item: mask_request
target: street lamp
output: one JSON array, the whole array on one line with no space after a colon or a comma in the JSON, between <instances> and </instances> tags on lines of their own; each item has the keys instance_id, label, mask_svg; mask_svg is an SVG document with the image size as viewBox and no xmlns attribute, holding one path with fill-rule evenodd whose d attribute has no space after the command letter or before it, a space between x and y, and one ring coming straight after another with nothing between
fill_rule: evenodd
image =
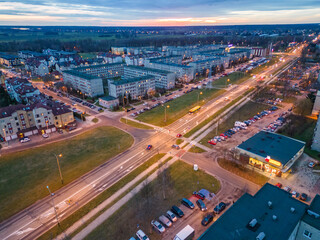
<instances>
[{"instance_id":1,"label":"street lamp","mask_svg":"<svg viewBox=\"0 0 320 240\"><path fill-rule=\"evenodd\" d=\"M200 95L204 94L201 92L199 93L198 94L198 101L199 103L199 99Z\"/></svg>"},{"instance_id":2,"label":"street lamp","mask_svg":"<svg viewBox=\"0 0 320 240\"><path fill-rule=\"evenodd\" d=\"M166 109L170 107L169 105L163 107L165 107L165 117L164 121L165 123L167 119L166 110Z\"/></svg>"},{"instance_id":3,"label":"street lamp","mask_svg":"<svg viewBox=\"0 0 320 240\"><path fill-rule=\"evenodd\" d=\"M52 197L54 197L54 193L51 192L49 186L47 186L47 188L50 194L52 201L52 203L54 211L58 225L60 225L59 218L58 220L58 215L56 210L54 202L54 198Z\"/></svg>"},{"instance_id":4,"label":"street lamp","mask_svg":"<svg viewBox=\"0 0 320 240\"><path fill-rule=\"evenodd\" d=\"M224 87L227 87L227 82L231 81L229 80L231 79L227 79L226 82L226 86Z\"/></svg>"},{"instance_id":5,"label":"street lamp","mask_svg":"<svg viewBox=\"0 0 320 240\"><path fill-rule=\"evenodd\" d=\"M63 154L56 155L55 153L54 155L56 158L59 171L61 182L63 185L63 179L61 170L59 160L60 157L61 159L62 155Z\"/></svg>"}]
</instances>

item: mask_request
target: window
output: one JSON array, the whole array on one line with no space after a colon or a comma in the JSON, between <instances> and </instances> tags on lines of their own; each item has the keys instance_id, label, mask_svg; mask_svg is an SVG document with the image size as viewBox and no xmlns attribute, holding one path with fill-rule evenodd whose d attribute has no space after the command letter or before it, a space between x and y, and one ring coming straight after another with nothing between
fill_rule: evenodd
<instances>
[{"instance_id":1,"label":"window","mask_svg":"<svg viewBox=\"0 0 320 240\"><path fill-rule=\"evenodd\" d=\"M305 230L303 234L304 236L310 239L311 239L312 235L312 233L307 230Z\"/></svg>"}]
</instances>

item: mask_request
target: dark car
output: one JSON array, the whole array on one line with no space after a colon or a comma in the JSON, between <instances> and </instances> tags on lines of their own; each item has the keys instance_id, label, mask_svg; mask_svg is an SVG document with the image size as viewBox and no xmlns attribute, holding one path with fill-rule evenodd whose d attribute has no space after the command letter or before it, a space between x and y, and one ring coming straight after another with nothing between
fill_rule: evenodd
<instances>
[{"instance_id":1,"label":"dark car","mask_svg":"<svg viewBox=\"0 0 320 240\"><path fill-rule=\"evenodd\" d=\"M214 209L214 212L217 214L221 213L226 207L226 204L224 202L220 202Z\"/></svg>"},{"instance_id":2,"label":"dark car","mask_svg":"<svg viewBox=\"0 0 320 240\"><path fill-rule=\"evenodd\" d=\"M196 202L196 203L202 212L203 211L207 211L207 209L204 203L201 199L198 199Z\"/></svg>"},{"instance_id":3,"label":"dark car","mask_svg":"<svg viewBox=\"0 0 320 240\"><path fill-rule=\"evenodd\" d=\"M191 201L185 198L184 197L181 201L182 204L191 209L194 209L195 206L194 205Z\"/></svg>"},{"instance_id":4,"label":"dark car","mask_svg":"<svg viewBox=\"0 0 320 240\"><path fill-rule=\"evenodd\" d=\"M213 214L207 214L201 222L201 223L203 226L207 226L209 223L213 221Z\"/></svg>"},{"instance_id":5,"label":"dark car","mask_svg":"<svg viewBox=\"0 0 320 240\"><path fill-rule=\"evenodd\" d=\"M305 193L302 193L300 196L300 200L306 201L308 197L309 196Z\"/></svg>"},{"instance_id":6,"label":"dark car","mask_svg":"<svg viewBox=\"0 0 320 240\"><path fill-rule=\"evenodd\" d=\"M195 192L197 191L193 192L193 196L194 196L199 199L204 200L205 198L205 196L199 192Z\"/></svg>"},{"instance_id":7,"label":"dark car","mask_svg":"<svg viewBox=\"0 0 320 240\"><path fill-rule=\"evenodd\" d=\"M179 217L180 218L184 216L184 214L182 210L178 207L174 205L173 205L171 209L173 213Z\"/></svg>"},{"instance_id":8,"label":"dark car","mask_svg":"<svg viewBox=\"0 0 320 240\"><path fill-rule=\"evenodd\" d=\"M146 149L149 150L152 148L152 145L148 145Z\"/></svg>"}]
</instances>

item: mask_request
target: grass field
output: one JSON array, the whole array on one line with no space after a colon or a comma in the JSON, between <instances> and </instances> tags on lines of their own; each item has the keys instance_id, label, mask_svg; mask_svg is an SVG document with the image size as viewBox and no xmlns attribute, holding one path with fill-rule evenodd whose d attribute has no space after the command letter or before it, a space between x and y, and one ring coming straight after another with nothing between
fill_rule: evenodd
<instances>
[{"instance_id":1,"label":"grass field","mask_svg":"<svg viewBox=\"0 0 320 240\"><path fill-rule=\"evenodd\" d=\"M237 163L223 159L219 159L218 162L221 167L227 170L244 178L261 186L268 182L269 178L253 170L251 170Z\"/></svg>"},{"instance_id":2,"label":"grass field","mask_svg":"<svg viewBox=\"0 0 320 240\"><path fill-rule=\"evenodd\" d=\"M207 134L207 136L200 140L200 143L205 146L212 148L213 146L207 142L212 138L216 135L217 131L219 136L221 134L220 133L224 132L234 126L235 121L243 121L248 119L252 117L259 112L268 108L268 106L264 104L249 101L225 120L221 123L219 124L218 129L218 131L215 127L211 132Z\"/></svg>"},{"instance_id":3,"label":"grass field","mask_svg":"<svg viewBox=\"0 0 320 240\"><path fill-rule=\"evenodd\" d=\"M172 123L186 114L187 114L190 109L195 106L200 105L200 106L204 104L208 101L220 95L225 92L225 90L213 89L199 89L189 93L177 98L172 101L166 103L165 106L169 106L166 111L167 119L165 123L165 110L163 106L157 107L151 110L139 115L136 119L144 122L159 126L166 126ZM198 100L198 95L201 91L202 93L199 98L199 103Z\"/></svg>"},{"instance_id":4,"label":"grass field","mask_svg":"<svg viewBox=\"0 0 320 240\"><path fill-rule=\"evenodd\" d=\"M99 119L98 118L94 118L93 117L92 122L97 123L99 122Z\"/></svg>"},{"instance_id":5,"label":"grass field","mask_svg":"<svg viewBox=\"0 0 320 240\"><path fill-rule=\"evenodd\" d=\"M179 145L185 141L182 139L177 139L176 142L177 145Z\"/></svg>"},{"instance_id":6,"label":"grass field","mask_svg":"<svg viewBox=\"0 0 320 240\"><path fill-rule=\"evenodd\" d=\"M152 239L161 239L161 235L155 232L150 225L150 221L157 218L171 208L172 204L180 205L181 198L186 197L190 197L193 191L202 189L203 188L210 190L212 192L217 193L220 188L220 184L218 180L200 170L196 172L194 171L192 166L181 161L177 161L171 165L168 169L159 175L157 179L148 184L126 204L116 212L108 219L87 236L85 239L95 240L100 239L109 239L118 240L128 239L136 233L137 229L137 225Z\"/></svg>"},{"instance_id":7,"label":"grass field","mask_svg":"<svg viewBox=\"0 0 320 240\"><path fill-rule=\"evenodd\" d=\"M134 121L128 120L130 119L121 118L120 120L121 122L136 128L151 130L154 129L154 128L144 124L140 123L138 123Z\"/></svg>"},{"instance_id":8,"label":"grass field","mask_svg":"<svg viewBox=\"0 0 320 240\"><path fill-rule=\"evenodd\" d=\"M96 57L98 55L95 53L79 53L79 56L83 58L84 59L91 59Z\"/></svg>"},{"instance_id":9,"label":"grass field","mask_svg":"<svg viewBox=\"0 0 320 240\"><path fill-rule=\"evenodd\" d=\"M197 146L192 146L188 151L188 152L197 153L202 153L207 151Z\"/></svg>"},{"instance_id":10,"label":"grass field","mask_svg":"<svg viewBox=\"0 0 320 240\"><path fill-rule=\"evenodd\" d=\"M222 77L214 81L212 84L213 87L227 87L229 83L230 84L239 84L246 80L250 78L250 75L242 72L234 72L227 76Z\"/></svg>"},{"instance_id":11,"label":"grass field","mask_svg":"<svg viewBox=\"0 0 320 240\"><path fill-rule=\"evenodd\" d=\"M81 134L70 139L36 148L2 156L0 162L1 181L0 190L1 197L0 202L1 206L0 221L5 219L49 194L46 186L50 187L51 191L55 191L63 186L60 180L55 154L60 154L64 155L60 159L60 164L65 186L67 184L111 158L127 149L133 144L133 138L128 134L116 128L110 127L100 127Z\"/></svg>"},{"instance_id":12,"label":"grass field","mask_svg":"<svg viewBox=\"0 0 320 240\"><path fill-rule=\"evenodd\" d=\"M107 189L99 195L77 211L61 222L60 227L56 226L41 236L38 240L44 240L51 239L56 237L67 229L71 226L77 221L87 214L97 206L110 197L119 190L136 177L141 173L160 160L166 153L161 153L153 156L147 161L123 178ZM168 161L173 157L170 157L164 161ZM79 232L81 228L75 232Z\"/></svg>"}]
</instances>

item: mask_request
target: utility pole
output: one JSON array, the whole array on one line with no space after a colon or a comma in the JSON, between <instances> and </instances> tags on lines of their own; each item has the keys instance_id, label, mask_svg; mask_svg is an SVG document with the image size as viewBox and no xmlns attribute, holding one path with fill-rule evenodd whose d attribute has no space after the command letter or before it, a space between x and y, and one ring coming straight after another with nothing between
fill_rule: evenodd
<instances>
[{"instance_id":1,"label":"utility pole","mask_svg":"<svg viewBox=\"0 0 320 240\"><path fill-rule=\"evenodd\" d=\"M56 155L55 153L54 155L56 158L59 171L61 182L63 185L63 179L61 170L59 161L59 157L62 157L62 154Z\"/></svg>"},{"instance_id":2,"label":"utility pole","mask_svg":"<svg viewBox=\"0 0 320 240\"><path fill-rule=\"evenodd\" d=\"M57 212L55 207L54 200L54 193L51 192L49 186L47 186L47 188L50 194L52 201L52 203L56 219L59 226L60 226L60 222L59 221Z\"/></svg>"}]
</instances>

